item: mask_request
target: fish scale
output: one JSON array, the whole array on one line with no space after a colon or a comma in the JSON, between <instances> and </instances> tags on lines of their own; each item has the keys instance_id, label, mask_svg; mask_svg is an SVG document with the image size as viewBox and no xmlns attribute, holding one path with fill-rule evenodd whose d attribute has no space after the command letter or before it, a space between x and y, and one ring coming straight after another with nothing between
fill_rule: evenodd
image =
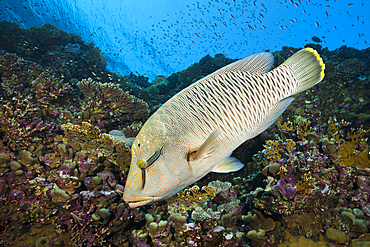
<instances>
[{"instance_id":1,"label":"fish scale","mask_svg":"<svg viewBox=\"0 0 370 247\"><path fill-rule=\"evenodd\" d=\"M243 164L235 158L230 156L231 152L244 142L256 136L272 125L293 100L291 96L312 87L323 79L325 67L317 52L309 47L296 53L281 65L268 73L273 63L273 58L271 54L265 52L253 55L229 65L198 81L183 90L173 97L158 109L148 120L141 129L132 146L132 159L124 193L124 199L132 207L136 207L166 199L200 179L211 171L224 173L236 171L242 168Z\"/></svg>"},{"instance_id":2,"label":"fish scale","mask_svg":"<svg viewBox=\"0 0 370 247\"><path fill-rule=\"evenodd\" d=\"M226 135L221 137L233 141L237 138L244 138L239 135L246 135L245 129L252 129L263 117L268 108L286 96L281 94L275 95L274 92L282 88L270 82L280 75L271 76L267 74L262 77L259 77L250 73L235 73L231 72L227 74L214 76L200 82L186 92L185 97L174 98L165 114L172 116L186 114L186 116L174 118L181 120L181 124L196 131L197 134L201 133L204 139L215 129L220 129ZM264 83L270 85L270 90L266 87L260 86ZM278 74L277 69L271 72L271 74ZM190 136L184 135L183 138L189 140ZM192 106L198 106L197 112ZM235 111L237 105L241 111ZM288 69L284 69L285 73L289 73ZM179 108L179 104L183 110L179 112ZM236 80L236 78L243 78L243 80ZM197 146L200 144L196 143L192 146ZM283 90L287 93L289 89ZM264 82L259 84L259 80ZM199 140L199 135L195 139ZM225 143L226 147L230 143ZM266 96L275 96L271 98ZM244 105L243 101L247 102ZM170 129L173 123L168 128Z\"/></svg>"}]
</instances>

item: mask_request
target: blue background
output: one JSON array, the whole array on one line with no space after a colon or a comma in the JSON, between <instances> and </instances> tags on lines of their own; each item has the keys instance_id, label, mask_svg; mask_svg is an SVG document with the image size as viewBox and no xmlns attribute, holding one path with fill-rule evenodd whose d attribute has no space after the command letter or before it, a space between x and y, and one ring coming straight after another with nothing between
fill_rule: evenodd
<instances>
[{"instance_id":1,"label":"blue background","mask_svg":"<svg viewBox=\"0 0 370 247\"><path fill-rule=\"evenodd\" d=\"M233 1L209 0L201 1L185 0L144 0L128 1L104 0L0 0L0 20L15 21L25 28L46 23L50 23L63 30L78 34L87 42L93 42L100 48L108 63L108 69L124 75L131 72L154 79L158 75L168 75L186 68L207 54L212 55L221 53L230 58L242 58L248 55L265 50L278 51L283 46L303 47L306 43L313 43L311 36L317 36L323 41L321 45L332 50L344 45L362 49L369 47L370 35L365 31L370 30L370 2L363 0L344 1L340 0L267 0L263 1L237 0Z\"/></svg>"}]
</instances>

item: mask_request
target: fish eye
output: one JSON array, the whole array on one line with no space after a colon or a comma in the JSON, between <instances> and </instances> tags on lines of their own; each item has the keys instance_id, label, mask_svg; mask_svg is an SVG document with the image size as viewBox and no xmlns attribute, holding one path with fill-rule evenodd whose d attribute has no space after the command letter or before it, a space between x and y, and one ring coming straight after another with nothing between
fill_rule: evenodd
<instances>
[{"instance_id":1,"label":"fish eye","mask_svg":"<svg viewBox=\"0 0 370 247\"><path fill-rule=\"evenodd\" d=\"M144 160L140 160L138 163L138 167L141 169L145 169L147 166L147 162Z\"/></svg>"}]
</instances>

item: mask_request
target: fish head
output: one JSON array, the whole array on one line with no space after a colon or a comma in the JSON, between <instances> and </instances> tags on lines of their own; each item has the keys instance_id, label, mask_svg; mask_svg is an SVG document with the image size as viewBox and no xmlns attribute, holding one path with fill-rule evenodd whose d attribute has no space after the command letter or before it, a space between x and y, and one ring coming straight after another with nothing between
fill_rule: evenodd
<instances>
[{"instance_id":1,"label":"fish head","mask_svg":"<svg viewBox=\"0 0 370 247\"><path fill-rule=\"evenodd\" d=\"M184 145L167 140L153 140L148 133L139 133L132 146L132 158L124 192L123 199L133 208L149 204L169 198L184 188L189 185L190 171L187 158L188 148Z\"/></svg>"}]
</instances>

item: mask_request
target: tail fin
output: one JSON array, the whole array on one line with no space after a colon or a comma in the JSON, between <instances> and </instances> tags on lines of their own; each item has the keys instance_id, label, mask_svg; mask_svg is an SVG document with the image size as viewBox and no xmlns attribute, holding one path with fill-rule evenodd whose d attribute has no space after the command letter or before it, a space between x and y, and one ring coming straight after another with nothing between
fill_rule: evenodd
<instances>
[{"instance_id":1,"label":"tail fin","mask_svg":"<svg viewBox=\"0 0 370 247\"><path fill-rule=\"evenodd\" d=\"M299 93L306 90L306 89L310 88L320 82L324 77L324 73L325 65L322 60L317 51L311 48L306 48L297 52L285 61L282 65L287 65L291 66L297 78L299 85L299 87L296 93Z\"/></svg>"}]
</instances>

